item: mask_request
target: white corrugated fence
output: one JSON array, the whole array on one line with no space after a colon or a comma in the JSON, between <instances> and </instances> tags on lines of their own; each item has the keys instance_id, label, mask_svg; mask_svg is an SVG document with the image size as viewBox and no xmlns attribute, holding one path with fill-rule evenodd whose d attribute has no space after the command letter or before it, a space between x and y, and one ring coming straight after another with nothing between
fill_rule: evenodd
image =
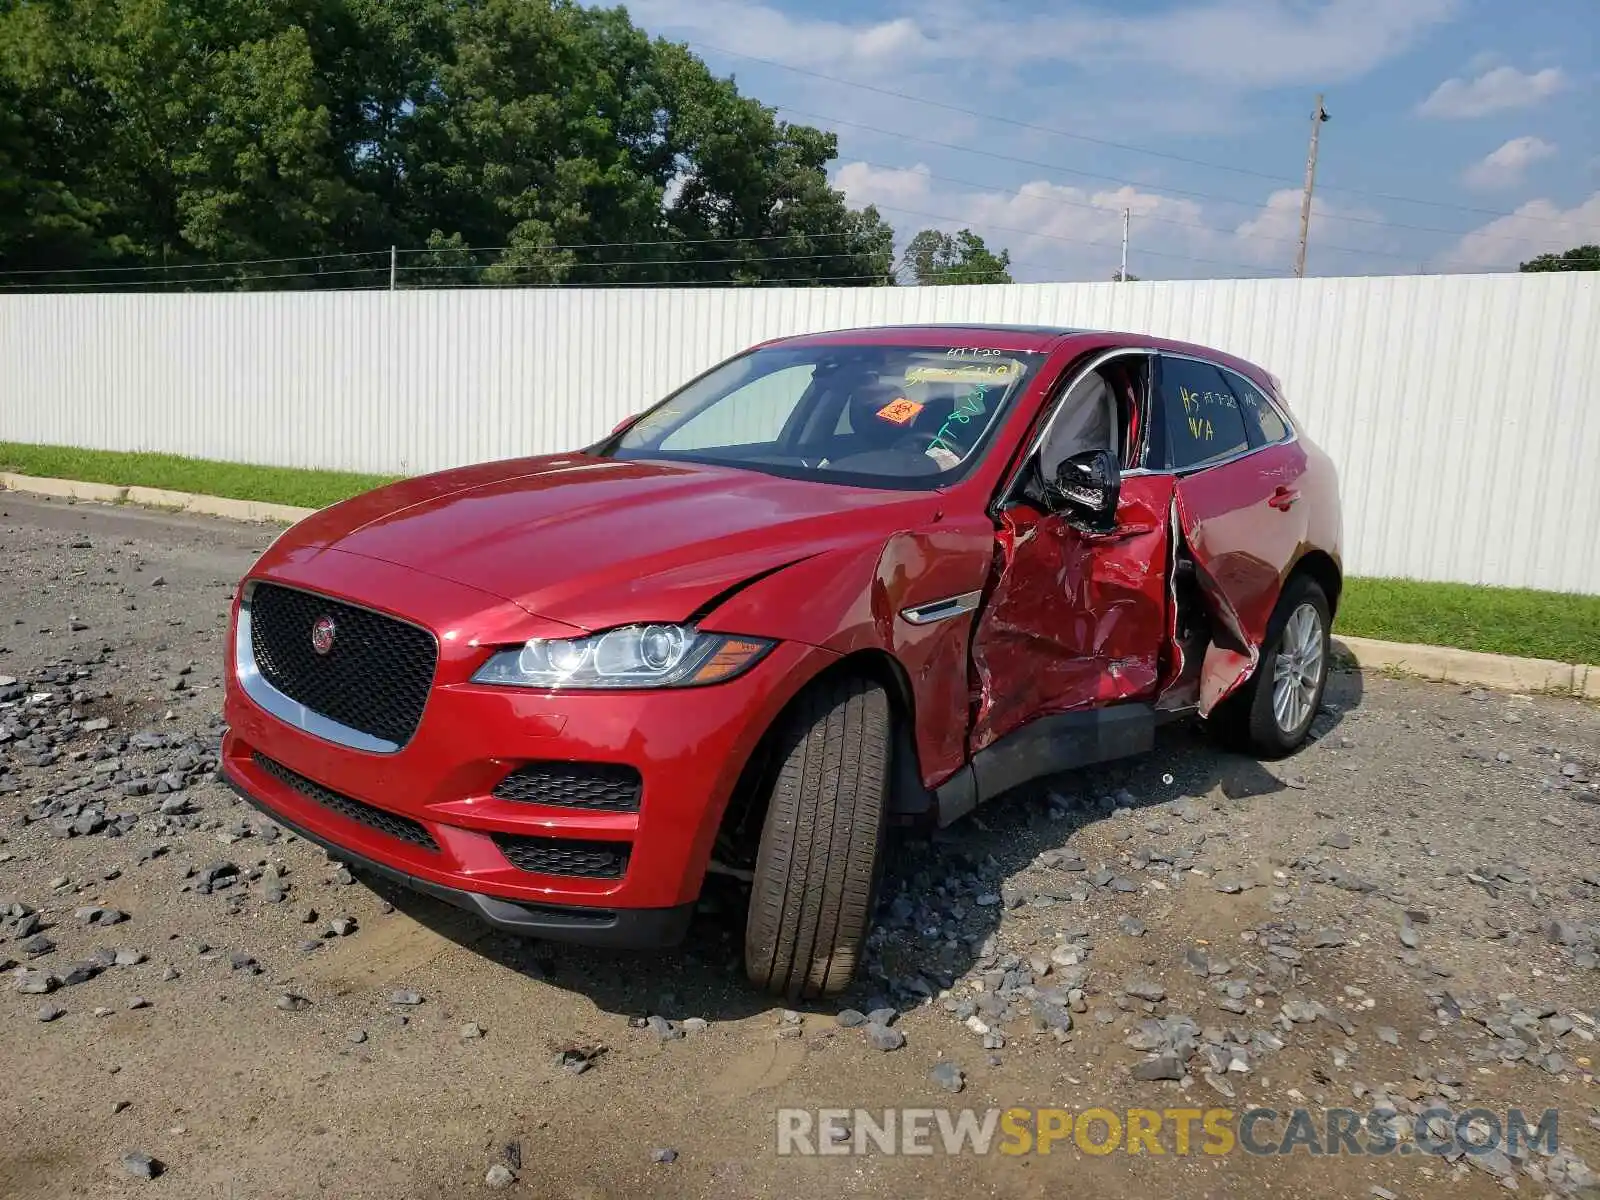
<instances>
[{"instance_id":1,"label":"white corrugated fence","mask_svg":"<svg viewBox=\"0 0 1600 1200\"><path fill-rule=\"evenodd\" d=\"M0 440L181 454L265 464L413 473L479 460L575 448L717 361L764 337L866 324L957 321L1056 324L1134 331L1213 345L1261 364L1283 380L1292 406L1340 466L1346 502L1347 568L1353 573L1600 592L1600 273L1012 285L940 288L463 290L372 292L0 296Z\"/></svg>"}]
</instances>

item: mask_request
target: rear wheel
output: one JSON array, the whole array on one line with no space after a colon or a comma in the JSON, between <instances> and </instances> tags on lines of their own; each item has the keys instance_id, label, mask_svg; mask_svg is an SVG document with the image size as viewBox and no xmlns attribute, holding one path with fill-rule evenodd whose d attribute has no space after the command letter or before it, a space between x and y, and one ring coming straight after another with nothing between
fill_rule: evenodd
<instances>
[{"instance_id":1,"label":"rear wheel","mask_svg":"<svg viewBox=\"0 0 1600 1200\"><path fill-rule=\"evenodd\" d=\"M1284 757L1300 747L1308 735L1324 694L1331 654L1330 613L1327 597L1316 582L1305 576L1295 576L1286 587L1269 623L1267 639L1253 678L1213 716L1228 739L1263 758Z\"/></svg>"},{"instance_id":2,"label":"rear wheel","mask_svg":"<svg viewBox=\"0 0 1600 1200\"><path fill-rule=\"evenodd\" d=\"M889 786L891 755L891 714L887 693L877 683L854 677L824 681L807 690L793 703L776 734L780 762L768 804L755 868L745 939L745 961L748 978L769 992L794 1000L836 995L850 985L870 923Z\"/></svg>"}]
</instances>

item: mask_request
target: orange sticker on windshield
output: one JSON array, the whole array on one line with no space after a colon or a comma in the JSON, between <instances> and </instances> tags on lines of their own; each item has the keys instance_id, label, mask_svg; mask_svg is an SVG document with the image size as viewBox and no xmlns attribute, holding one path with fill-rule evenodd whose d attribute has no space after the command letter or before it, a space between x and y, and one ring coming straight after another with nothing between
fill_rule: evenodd
<instances>
[{"instance_id":1,"label":"orange sticker on windshield","mask_svg":"<svg viewBox=\"0 0 1600 1200\"><path fill-rule=\"evenodd\" d=\"M876 412L876 416L887 421L898 424L906 424L913 420L922 410L924 405L901 396Z\"/></svg>"}]
</instances>

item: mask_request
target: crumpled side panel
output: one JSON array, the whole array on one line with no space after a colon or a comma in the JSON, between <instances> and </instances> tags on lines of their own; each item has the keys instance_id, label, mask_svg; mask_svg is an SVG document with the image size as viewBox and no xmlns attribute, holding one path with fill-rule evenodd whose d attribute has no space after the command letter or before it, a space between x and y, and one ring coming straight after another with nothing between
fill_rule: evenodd
<instances>
[{"instance_id":1,"label":"crumpled side panel","mask_svg":"<svg viewBox=\"0 0 1600 1200\"><path fill-rule=\"evenodd\" d=\"M1198 711L1202 717L1209 716L1213 709L1249 679L1253 673L1256 665L1257 653L1253 647L1248 655L1220 647L1213 643L1207 647L1202 669Z\"/></svg>"},{"instance_id":2,"label":"crumpled side panel","mask_svg":"<svg viewBox=\"0 0 1600 1200\"><path fill-rule=\"evenodd\" d=\"M924 784L936 787L966 763L969 714L969 644L976 617L972 612L926 624L911 624L900 616L908 608L981 591L990 578L995 536L993 522L982 511L947 516L942 498L933 497L922 514L912 513L909 527L879 540L858 538L851 544L823 546L793 565L759 579L722 602L701 623L702 629L811 644L841 656L879 650L898 660L912 692L915 734Z\"/></svg>"},{"instance_id":3,"label":"crumpled side panel","mask_svg":"<svg viewBox=\"0 0 1600 1200\"><path fill-rule=\"evenodd\" d=\"M1165 569L1166 573L1167 601L1165 632L1167 655L1158 683L1158 692L1163 695L1183 676L1187 667L1187 661L1179 637L1180 614L1177 587L1177 557L1182 541L1182 533L1175 490L1169 502L1168 519L1168 537Z\"/></svg>"},{"instance_id":4,"label":"crumpled side panel","mask_svg":"<svg viewBox=\"0 0 1600 1200\"><path fill-rule=\"evenodd\" d=\"M1174 494L1173 504L1194 554L1196 578L1206 598L1213 623L1213 635L1202 662L1198 711L1202 717L1209 716L1215 707L1251 678L1259 661L1261 636L1249 637L1244 629L1238 611L1203 559L1190 532L1196 527L1185 508L1181 489Z\"/></svg>"},{"instance_id":5,"label":"crumpled side panel","mask_svg":"<svg viewBox=\"0 0 1600 1200\"><path fill-rule=\"evenodd\" d=\"M968 703L967 689L969 646L974 622L971 615L916 626L896 617L915 604L971 592L983 587L992 546L992 525L977 516L930 529L902 532L887 540L871 592L872 617L881 645L889 648L905 669L913 691L916 715L916 742L925 782L935 786L959 768L966 758Z\"/></svg>"},{"instance_id":6,"label":"crumpled side panel","mask_svg":"<svg viewBox=\"0 0 1600 1200\"><path fill-rule=\"evenodd\" d=\"M997 538L994 578L984 605L972 652L973 752L1041 715L1155 695L1167 638L1169 520L1173 483L1170 477L1150 476L1124 480L1115 533L1089 534L1070 527L1062 518L1019 507L1002 514Z\"/></svg>"}]
</instances>

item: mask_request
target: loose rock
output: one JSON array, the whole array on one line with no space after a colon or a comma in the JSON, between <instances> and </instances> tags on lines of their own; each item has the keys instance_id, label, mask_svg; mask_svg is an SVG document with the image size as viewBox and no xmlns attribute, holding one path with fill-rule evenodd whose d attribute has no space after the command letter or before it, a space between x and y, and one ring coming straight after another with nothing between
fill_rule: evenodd
<instances>
[{"instance_id":1,"label":"loose rock","mask_svg":"<svg viewBox=\"0 0 1600 1200\"><path fill-rule=\"evenodd\" d=\"M866 1028L866 1036L870 1045L882 1052L893 1051L905 1046L905 1035L898 1030L878 1024L869 1024Z\"/></svg>"},{"instance_id":2,"label":"loose rock","mask_svg":"<svg viewBox=\"0 0 1600 1200\"><path fill-rule=\"evenodd\" d=\"M159 1176L164 1171L164 1166L160 1161L145 1153L138 1151L128 1151L121 1156L121 1163L127 1173L135 1178L151 1180Z\"/></svg>"},{"instance_id":3,"label":"loose rock","mask_svg":"<svg viewBox=\"0 0 1600 1200\"><path fill-rule=\"evenodd\" d=\"M495 1190L502 1190L510 1187L518 1181L515 1174L507 1165L496 1163L489 1168L485 1177L485 1186Z\"/></svg>"}]
</instances>

